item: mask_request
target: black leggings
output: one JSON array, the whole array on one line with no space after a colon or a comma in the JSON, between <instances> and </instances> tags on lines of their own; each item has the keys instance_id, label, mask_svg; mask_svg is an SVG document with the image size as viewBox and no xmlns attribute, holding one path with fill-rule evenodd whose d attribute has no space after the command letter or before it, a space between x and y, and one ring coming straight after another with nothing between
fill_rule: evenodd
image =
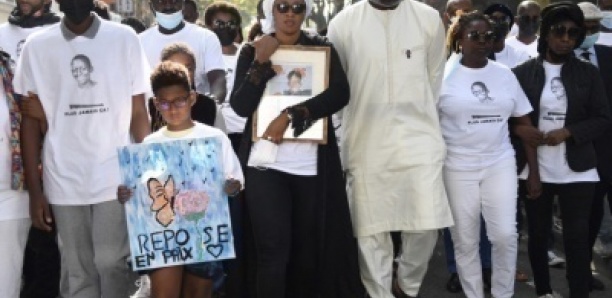
<instances>
[{"instance_id":1,"label":"black leggings","mask_svg":"<svg viewBox=\"0 0 612 298\"><path fill-rule=\"evenodd\" d=\"M315 176L297 176L273 170L260 170L249 167L246 171L246 203L251 219L256 249L256 274L255 289L258 298L281 298L286 297L297 298L301 297L308 298L315 297L317 230L317 188Z\"/></svg>"}]
</instances>

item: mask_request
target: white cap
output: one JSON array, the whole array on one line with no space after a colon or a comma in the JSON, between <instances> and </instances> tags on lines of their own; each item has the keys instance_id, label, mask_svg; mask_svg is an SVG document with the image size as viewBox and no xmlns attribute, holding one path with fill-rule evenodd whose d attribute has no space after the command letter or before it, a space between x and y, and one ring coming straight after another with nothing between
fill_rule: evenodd
<instances>
[{"instance_id":1,"label":"white cap","mask_svg":"<svg viewBox=\"0 0 612 298\"><path fill-rule=\"evenodd\" d=\"M584 15L585 19L585 20L589 21L590 20L600 20L604 17L600 9L594 4L590 2L582 2L578 4Z\"/></svg>"}]
</instances>

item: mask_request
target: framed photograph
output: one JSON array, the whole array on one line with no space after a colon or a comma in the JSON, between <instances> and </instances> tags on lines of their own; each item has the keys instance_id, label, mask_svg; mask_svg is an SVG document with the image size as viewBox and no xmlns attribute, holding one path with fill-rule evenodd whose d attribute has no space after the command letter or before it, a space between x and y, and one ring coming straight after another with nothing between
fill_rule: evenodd
<instances>
[{"instance_id":1,"label":"framed photograph","mask_svg":"<svg viewBox=\"0 0 612 298\"><path fill-rule=\"evenodd\" d=\"M329 47L280 46L272 56L271 61L277 76L268 81L263 97L253 118L253 141L257 141L262 137L268 126L285 108L301 103L319 94L328 88L330 51ZM297 138L293 137L293 130L290 125L284 136L283 141L327 143L327 118L317 120L308 130Z\"/></svg>"}]
</instances>

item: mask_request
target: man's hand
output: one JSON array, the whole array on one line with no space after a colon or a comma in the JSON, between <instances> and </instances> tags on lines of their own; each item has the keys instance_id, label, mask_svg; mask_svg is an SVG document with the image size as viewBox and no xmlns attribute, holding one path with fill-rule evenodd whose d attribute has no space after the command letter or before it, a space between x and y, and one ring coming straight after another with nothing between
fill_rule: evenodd
<instances>
[{"instance_id":1,"label":"man's hand","mask_svg":"<svg viewBox=\"0 0 612 298\"><path fill-rule=\"evenodd\" d=\"M33 226L38 229L45 231L52 231L52 227L53 219L51 212L50 207L47 200L45 196L41 194L37 196L30 196L30 214Z\"/></svg>"},{"instance_id":2,"label":"man's hand","mask_svg":"<svg viewBox=\"0 0 612 298\"><path fill-rule=\"evenodd\" d=\"M255 58L258 62L263 63L269 61L273 53L277 50L279 46L279 42L276 38L269 35L265 35L260 37L255 39L256 40L252 43L255 50Z\"/></svg>"},{"instance_id":3,"label":"man's hand","mask_svg":"<svg viewBox=\"0 0 612 298\"><path fill-rule=\"evenodd\" d=\"M552 146L556 146L562 143L568 139L571 135L571 133L566 128L563 128L559 129L553 130L545 134L543 142L547 145Z\"/></svg>"}]
</instances>

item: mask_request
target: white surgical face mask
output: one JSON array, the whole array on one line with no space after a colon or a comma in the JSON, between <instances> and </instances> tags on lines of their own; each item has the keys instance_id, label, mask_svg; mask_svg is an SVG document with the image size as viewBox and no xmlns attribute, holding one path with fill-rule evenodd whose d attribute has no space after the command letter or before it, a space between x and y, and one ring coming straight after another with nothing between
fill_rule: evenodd
<instances>
[{"instance_id":1,"label":"white surgical face mask","mask_svg":"<svg viewBox=\"0 0 612 298\"><path fill-rule=\"evenodd\" d=\"M183 19L183 15L182 10L178 10L177 12L170 14L163 13L155 11L155 17L158 24L160 26L168 30L171 30L175 28L180 24Z\"/></svg>"},{"instance_id":2,"label":"white surgical face mask","mask_svg":"<svg viewBox=\"0 0 612 298\"><path fill-rule=\"evenodd\" d=\"M588 49L594 46L597 41L599 37L599 33L594 33L596 34L588 35L586 36L583 42L580 47L582 49Z\"/></svg>"},{"instance_id":3,"label":"white surgical face mask","mask_svg":"<svg viewBox=\"0 0 612 298\"><path fill-rule=\"evenodd\" d=\"M602 11L603 17L600 21L600 24L608 29L612 30L612 11Z\"/></svg>"}]
</instances>

